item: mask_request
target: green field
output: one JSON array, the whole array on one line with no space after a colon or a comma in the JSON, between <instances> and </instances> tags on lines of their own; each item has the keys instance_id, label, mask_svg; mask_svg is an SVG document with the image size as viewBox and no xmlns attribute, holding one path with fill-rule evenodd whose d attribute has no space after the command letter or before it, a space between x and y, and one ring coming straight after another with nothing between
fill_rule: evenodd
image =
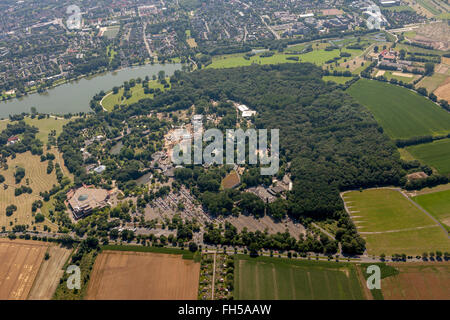
<instances>
[{"instance_id":1,"label":"green field","mask_svg":"<svg viewBox=\"0 0 450 320\"><path fill-rule=\"evenodd\" d=\"M334 76L323 76L322 79L327 82L327 81L331 81L335 82L339 84L344 84L352 79L352 77L348 77Z\"/></svg>"},{"instance_id":2,"label":"green field","mask_svg":"<svg viewBox=\"0 0 450 320\"><path fill-rule=\"evenodd\" d=\"M401 81L404 83L408 83L412 82L415 78L415 76L411 77L395 75L393 73L396 71L387 71L384 73L384 77L389 80L394 79L399 80L397 81Z\"/></svg>"},{"instance_id":3,"label":"green field","mask_svg":"<svg viewBox=\"0 0 450 320\"><path fill-rule=\"evenodd\" d=\"M429 100L412 91L405 88L374 80L360 79L346 91L363 105L369 109L388 135L395 139L429 135L442 135L450 132L450 114Z\"/></svg>"},{"instance_id":4,"label":"green field","mask_svg":"<svg viewBox=\"0 0 450 320\"><path fill-rule=\"evenodd\" d=\"M412 146L405 148L413 157L434 168L441 174L446 174L450 173L450 139L442 139L444 140L439 140L429 143Z\"/></svg>"},{"instance_id":5,"label":"green field","mask_svg":"<svg viewBox=\"0 0 450 320\"><path fill-rule=\"evenodd\" d=\"M309 300L314 299L359 300L364 299L364 294L358 279L355 266L348 263L325 262L264 257L252 258L248 256L236 255L235 260L234 295L236 300L257 300L261 299L274 300L282 299L287 300Z\"/></svg>"},{"instance_id":6,"label":"green field","mask_svg":"<svg viewBox=\"0 0 450 320\"><path fill-rule=\"evenodd\" d=\"M293 63L298 62L286 59L289 57L298 57L300 62L309 62L318 65L322 65L329 60L339 56L340 51L337 49L330 51L326 51L320 48L316 50L315 46L313 51L303 54L294 54L276 53L270 57L262 57L258 54L253 56L248 60L244 59L244 54L239 54L225 55L214 57L212 63L206 68L229 68L243 66L248 66L254 63L257 64L277 64L290 62ZM349 60L361 54L363 50L346 49L342 49L342 52L348 52L353 56L346 58ZM341 58L339 61L343 60L345 58Z\"/></svg>"},{"instance_id":7,"label":"green field","mask_svg":"<svg viewBox=\"0 0 450 320\"><path fill-rule=\"evenodd\" d=\"M131 96L128 100L123 97L124 88L120 88L118 93L114 94L111 92L107 94L104 98L102 102L102 106L109 111L113 110L115 105L129 105L138 101L145 98L152 98L154 94L145 94L141 83L137 83L134 87L130 88ZM154 89L158 88L164 91L164 86L155 80L151 80L149 83L149 88L154 88Z\"/></svg>"},{"instance_id":8,"label":"green field","mask_svg":"<svg viewBox=\"0 0 450 320\"><path fill-rule=\"evenodd\" d=\"M27 124L37 127L39 131L35 137L44 142L44 144L48 142L48 135L52 130L56 130L56 137L61 133L63 125L64 125L70 121L70 119L58 118L51 117L38 120L37 117L33 119L29 117L25 117L24 120ZM0 132L4 130L9 122L11 121L7 120L0 120Z\"/></svg>"},{"instance_id":9,"label":"green field","mask_svg":"<svg viewBox=\"0 0 450 320\"><path fill-rule=\"evenodd\" d=\"M426 251L440 250L444 252L450 250L450 241L446 232L430 217L420 210L397 190L389 189L368 189L370 190L346 192L343 197L346 204L358 231L366 241L368 253L378 255L382 253L389 255L395 253L402 253L414 255L421 254Z\"/></svg>"},{"instance_id":10,"label":"green field","mask_svg":"<svg viewBox=\"0 0 450 320\"><path fill-rule=\"evenodd\" d=\"M38 120L37 117L34 120L29 117L25 117L25 122L30 125L37 127L39 131L35 137L44 142L44 144L48 142L48 135L52 130L56 130L56 138L62 131L63 125L67 124L72 119L56 118L52 117Z\"/></svg>"},{"instance_id":11,"label":"green field","mask_svg":"<svg viewBox=\"0 0 450 320\"><path fill-rule=\"evenodd\" d=\"M425 0L416 0L419 4L433 14L436 15L440 14L440 12L432 2L433 1Z\"/></svg>"},{"instance_id":12,"label":"green field","mask_svg":"<svg viewBox=\"0 0 450 320\"><path fill-rule=\"evenodd\" d=\"M118 33L120 29L120 26L109 26L111 27L107 27L107 29L103 34L103 36L107 37L109 39L114 39Z\"/></svg>"},{"instance_id":13,"label":"green field","mask_svg":"<svg viewBox=\"0 0 450 320\"><path fill-rule=\"evenodd\" d=\"M425 194L414 197L413 200L421 206L430 213L444 225L445 225L450 232L450 190L437 192Z\"/></svg>"}]
</instances>

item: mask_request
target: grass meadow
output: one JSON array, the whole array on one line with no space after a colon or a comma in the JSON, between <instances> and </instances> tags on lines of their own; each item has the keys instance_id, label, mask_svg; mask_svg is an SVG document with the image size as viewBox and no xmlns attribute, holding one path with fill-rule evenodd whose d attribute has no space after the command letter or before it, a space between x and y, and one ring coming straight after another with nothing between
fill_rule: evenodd
<instances>
[{"instance_id":1,"label":"grass meadow","mask_svg":"<svg viewBox=\"0 0 450 320\"><path fill-rule=\"evenodd\" d=\"M145 94L144 89L141 83L137 83L134 87L130 88L131 97L128 99L123 98L124 88L120 88L117 94L113 94L112 92L108 93L104 98L102 102L102 106L109 111L113 110L115 105L129 105L135 103L140 100L146 98L152 98L154 94ZM155 80L151 80L149 83L149 88L158 89L164 90L164 86Z\"/></svg>"},{"instance_id":2,"label":"grass meadow","mask_svg":"<svg viewBox=\"0 0 450 320\"><path fill-rule=\"evenodd\" d=\"M333 299L360 300L365 298L356 271L355 266L347 263L325 262L264 257L252 258L248 256L236 255L235 260L234 294L236 300L254 300L261 299L276 300L281 299L292 300Z\"/></svg>"},{"instance_id":3,"label":"grass meadow","mask_svg":"<svg viewBox=\"0 0 450 320\"><path fill-rule=\"evenodd\" d=\"M379 255L383 253L388 255L396 253L403 253L411 255L419 255L426 251L431 251L440 250L444 252L450 250L450 240L447 234L434 220L419 209L397 190L384 188L386 189L372 189L361 191L354 191L343 194L343 198L351 215L352 219L357 227L358 231L366 241L367 249L369 254Z\"/></svg>"},{"instance_id":4,"label":"grass meadow","mask_svg":"<svg viewBox=\"0 0 450 320\"><path fill-rule=\"evenodd\" d=\"M425 194L414 197L413 196L413 200L426 210L442 223L450 232L450 190L446 190L438 192Z\"/></svg>"},{"instance_id":5,"label":"grass meadow","mask_svg":"<svg viewBox=\"0 0 450 320\"><path fill-rule=\"evenodd\" d=\"M439 173L444 174L450 174L450 139L442 139L444 140L439 140L428 143L407 147L406 150L415 158L436 169Z\"/></svg>"},{"instance_id":6,"label":"grass meadow","mask_svg":"<svg viewBox=\"0 0 450 320\"><path fill-rule=\"evenodd\" d=\"M314 50L310 52L302 54L288 54L276 52L272 57L261 57L259 53L246 60L243 53L218 56L219 57L214 57L212 63L206 68L229 68L243 66L248 66L252 64L273 64L288 63L309 62L318 65L323 65L327 61L339 56L340 52L338 49L327 51L321 47L317 48L313 46ZM349 60L359 55L363 52L362 50L348 49L343 48L341 52L346 52L351 54L351 57L346 58ZM298 57L300 61L289 60L288 57ZM344 59L343 57L339 61Z\"/></svg>"}]
</instances>

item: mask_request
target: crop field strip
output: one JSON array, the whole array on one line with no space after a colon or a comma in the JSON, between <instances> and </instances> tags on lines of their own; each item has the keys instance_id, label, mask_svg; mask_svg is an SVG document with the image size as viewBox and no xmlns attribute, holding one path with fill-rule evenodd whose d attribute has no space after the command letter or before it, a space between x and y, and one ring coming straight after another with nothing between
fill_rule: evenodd
<instances>
[{"instance_id":1,"label":"crop field strip","mask_svg":"<svg viewBox=\"0 0 450 320\"><path fill-rule=\"evenodd\" d=\"M354 191L342 193L342 197L345 202L346 207L359 232L366 239L368 253L377 255L384 254L404 253L414 255L421 254L425 251L432 251L436 250L447 251L450 249L450 240L443 226L439 225L436 221L418 208L405 196L401 194L398 190L386 188L380 189L372 189L361 191Z\"/></svg>"},{"instance_id":2,"label":"crop field strip","mask_svg":"<svg viewBox=\"0 0 450 320\"><path fill-rule=\"evenodd\" d=\"M44 257L44 255L48 248L48 244L36 242L28 241L0 239L0 300L22 300L27 298Z\"/></svg>"},{"instance_id":3,"label":"crop field strip","mask_svg":"<svg viewBox=\"0 0 450 320\"><path fill-rule=\"evenodd\" d=\"M352 265L333 262L316 262L263 257L256 258L252 258L245 256L235 256L235 299L239 300L276 299L290 299L299 300L322 299L364 299L364 295L356 273L356 269Z\"/></svg>"},{"instance_id":4,"label":"crop field strip","mask_svg":"<svg viewBox=\"0 0 450 320\"><path fill-rule=\"evenodd\" d=\"M405 148L413 157L430 166L436 169L439 173L444 174L450 174L450 139L443 139L428 143L411 146Z\"/></svg>"},{"instance_id":5,"label":"crop field strip","mask_svg":"<svg viewBox=\"0 0 450 320\"><path fill-rule=\"evenodd\" d=\"M360 79L347 90L357 101L369 109L388 135L394 139L402 139L430 135L441 135L450 133L450 114L439 106L427 99L408 89L374 80Z\"/></svg>"}]
</instances>

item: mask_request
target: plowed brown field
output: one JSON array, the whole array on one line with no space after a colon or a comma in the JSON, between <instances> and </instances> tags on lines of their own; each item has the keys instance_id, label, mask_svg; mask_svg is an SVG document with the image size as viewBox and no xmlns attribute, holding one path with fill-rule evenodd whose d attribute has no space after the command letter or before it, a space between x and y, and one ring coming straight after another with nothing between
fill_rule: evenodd
<instances>
[{"instance_id":1,"label":"plowed brown field","mask_svg":"<svg viewBox=\"0 0 450 320\"><path fill-rule=\"evenodd\" d=\"M399 275L388 277L382 280L381 286L384 299L389 300L450 300L450 263L446 262L439 262L437 263L389 264L396 267L400 271Z\"/></svg>"},{"instance_id":2,"label":"plowed brown field","mask_svg":"<svg viewBox=\"0 0 450 320\"><path fill-rule=\"evenodd\" d=\"M16 240L12 241L8 239L0 239L0 300L23 300L27 298L48 247L48 244L44 243L29 241L24 241Z\"/></svg>"},{"instance_id":3,"label":"plowed brown field","mask_svg":"<svg viewBox=\"0 0 450 320\"><path fill-rule=\"evenodd\" d=\"M172 300L197 300L200 265L192 260L182 259L182 255L175 255L141 252L104 251L97 258L91 275L88 289L86 299L93 300L99 299L108 300L113 299L126 300L130 299L143 300L159 300L163 299Z\"/></svg>"}]
</instances>

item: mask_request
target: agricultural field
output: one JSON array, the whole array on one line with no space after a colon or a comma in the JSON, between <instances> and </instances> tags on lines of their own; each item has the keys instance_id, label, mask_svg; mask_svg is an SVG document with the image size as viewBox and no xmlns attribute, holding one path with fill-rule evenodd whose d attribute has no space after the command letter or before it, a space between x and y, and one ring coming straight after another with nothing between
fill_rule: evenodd
<instances>
[{"instance_id":1,"label":"agricultural field","mask_svg":"<svg viewBox=\"0 0 450 320\"><path fill-rule=\"evenodd\" d=\"M200 264L191 259L185 259L180 255L149 252L113 251L106 250L99 254L96 260L91 274L86 296L88 300L134 299L139 300L192 300L197 299L199 282Z\"/></svg>"},{"instance_id":2,"label":"agricultural field","mask_svg":"<svg viewBox=\"0 0 450 320\"><path fill-rule=\"evenodd\" d=\"M449 103L450 99L450 77L447 77L443 83L433 92L437 97L440 101L440 99L447 100Z\"/></svg>"},{"instance_id":3,"label":"agricultural field","mask_svg":"<svg viewBox=\"0 0 450 320\"><path fill-rule=\"evenodd\" d=\"M49 258L43 261L27 299L30 300L49 300L52 298L55 291L64 272L63 267L68 259L73 249L64 247L60 245L50 244L47 251Z\"/></svg>"},{"instance_id":4,"label":"agricultural field","mask_svg":"<svg viewBox=\"0 0 450 320\"><path fill-rule=\"evenodd\" d=\"M48 247L47 243L31 241L0 239L0 268L0 300L26 300L32 287L41 265Z\"/></svg>"},{"instance_id":5,"label":"agricultural field","mask_svg":"<svg viewBox=\"0 0 450 320\"><path fill-rule=\"evenodd\" d=\"M443 139L441 140L433 141L433 142L406 147L406 149L413 157L434 168L441 174L446 174L450 173L450 139Z\"/></svg>"},{"instance_id":6,"label":"agricultural field","mask_svg":"<svg viewBox=\"0 0 450 320\"><path fill-rule=\"evenodd\" d=\"M54 171L47 175L47 161L41 162L39 156L33 155L29 152L17 154L15 159L8 158L8 170L0 170L0 173L5 177L5 181L0 186L0 225L10 231L13 225L29 225L30 228L36 226L36 230L42 230L45 225L53 230L57 230L57 226L52 223L47 219L41 223L35 223L34 215L31 210L32 203L37 200L43 200L39 193L50 190L57 182L56 175ZM25 176L19 184L15 183L14 173L16 172L16 167L21 167L25 169ZM15 188L23 185L32 188L32 194L24 193L15 197ZM5 216L6 208L10 205L15 205L18 209L10 216ZM5 189L6 184L8 187Z\"/></svg>"},{"instance_id":7,"label":"agricultural field","mask_svg":"<svg viewBox=\"0 0 450 320\"><path fill-rule=\"evenodd\" d=\"M435 73L430 77L424 77L421 81L416 84L416 88L418 88L423 87L427 89L427 92L433 92L438 88L445 82L448 77L446 74L436 73Z\"/></svg>"},{"instance_id":8,"label":"agricultural field","mask_svg":"<svg viewBox=\"0 0 450 320\"><path fill-rule=\"evenodd\" d=\"M360 300L364 299L364 293L356 272L355 266L347 263L325 262L263 257L254 258L239 255L235 257L234 295L236 300L257 300L261 299L276 300L281 299L292 300L329 299L339 299Z\"/></svg>"},{"instance_id":9,"label":"agricultural field","mask_svg":"<svg viewBox=\"0 0 450 320\"><path fill-rule=\"evenodd\" d=\"M109 111L113 110L115 105L129 105L138 101L145 98L152 98L154 94L145 94L144 89L141 83L136 83L136 85L130 89L131 96L128 100L123 97L124 90L122 86L119 90L117 94L115 94L111 91L105 96L101 102L102 106ZM164 86L155 80L151 80L149 83L149 88L158 89L164 90Z\"/></svg>"},{"instance_id":10,"label":"agricultural field","mask_svg":"<svg viewBox=\"0 0 450 320\"><path fill-rule=\"evenodd\" d=\"M417 136L434 135L441 135L450 133L450 114L436 104L414 92L405 88L374 80L360 79L346 91L358 101L369 109L388 135L392 138L397 139L404 139Z\"/></svg>"},{"instance_id":11,"label":"agricultural field","mask_svg":"<svg viewBox=\"0 0 450 320\"><path fill-rule=\"evenodd\" d=\"M400 263L395 263L389 264L399 270L399 274L388 277L381 280L381 289L385 300L448 300L450 296L450 262L440 262L438 263L412 263L408 264Z\"/></svg>"},{"instance_id":12,"label":"agricultural field","mask_svg":"<svg viewBox=\"0 0 450 320\"><path fill-rule=\"evenodd\" d=\"M342 193L342 197L345 202L347 209L359 232L366 241L367 252L371 255L375 255L379 256L383 253L389 255L396 253L400 254L404 253L408 255L419 255L425 252L440 250L444 252L450 250L450 240L446 231L431 218L417 207L405 196L395 189L381 188L383 189L370 189L362 191L354 191Z\"/></svg>"},{"instance_id":13,"label":"agricultural field","mask_svg":"<svg viewBox=\"0 0 450 320\"><path fill-rule=\"evenodd\" d=\"M413 197L413 200L430 213L450 230L450 190L446 190L437 192L420 195Z\"/></svg>"}]
</instances>

